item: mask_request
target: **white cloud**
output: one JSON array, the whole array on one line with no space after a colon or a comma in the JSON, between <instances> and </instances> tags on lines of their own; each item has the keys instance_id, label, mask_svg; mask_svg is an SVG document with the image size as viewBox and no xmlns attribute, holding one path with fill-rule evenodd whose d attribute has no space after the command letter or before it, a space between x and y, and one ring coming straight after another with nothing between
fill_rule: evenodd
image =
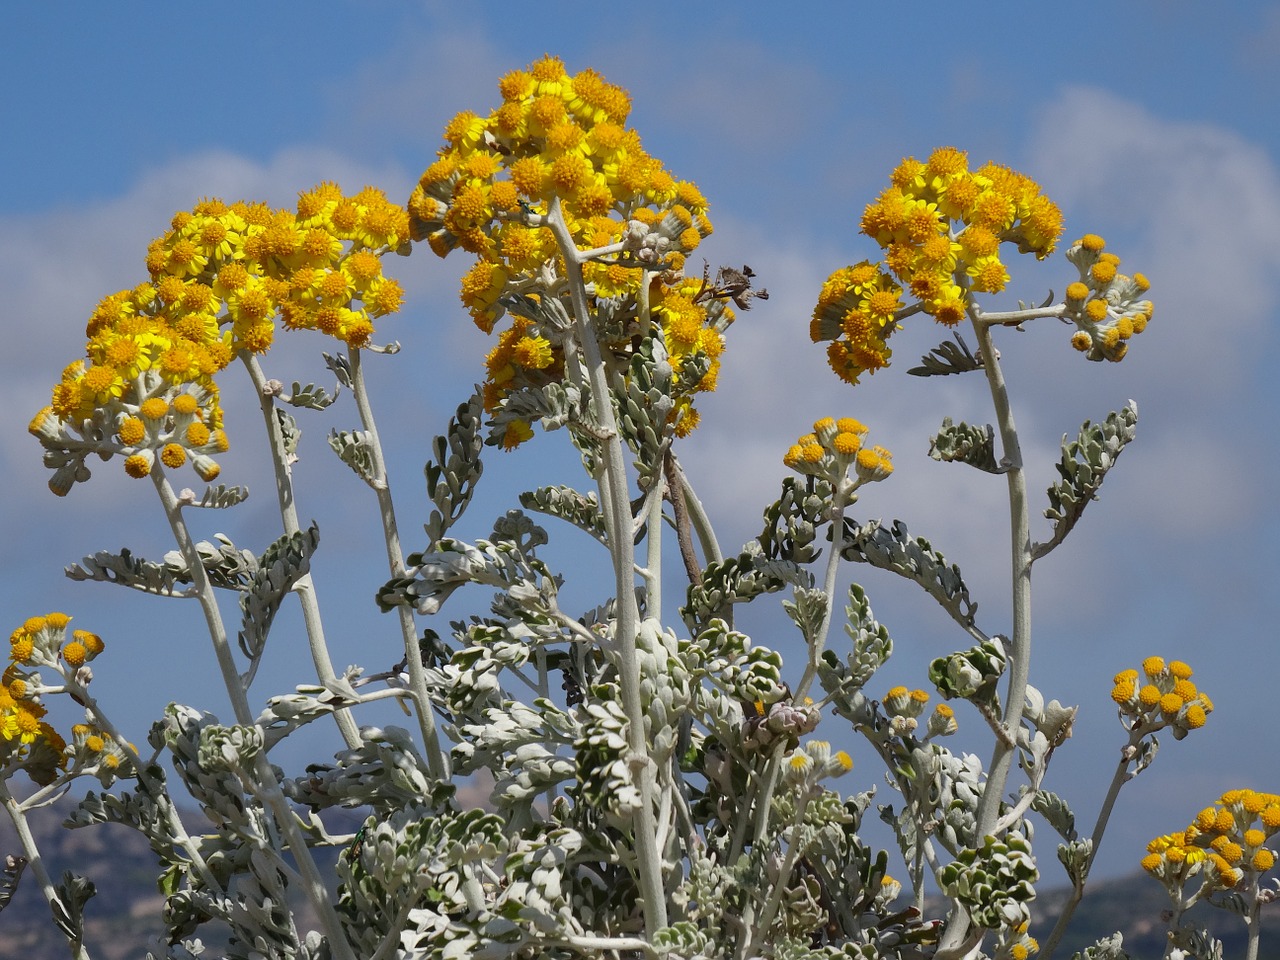
<instances>
[{"instance_id":1,"label":"white cloud","mask_svg":"<svg viewBox=\"0 0 1280 960\"><path fill-rule=\"evenodd\" d=\"M1225 468L1227 464L1275 467L1257 455L1270 448L1266 417L1249 415L1249 408L1263 395L1261 359L1275 342L1276 316L1274 292L1280 279L1280 246L1275 243L1275 226L1280 220L1280 173L1267 151L1232 131L1209 124L1168 121L1102 90L1070 87L1043 111L1033 150L1038 175L1075 221L1101 234L1117 233L1123 241L1112 245L1124 258L1122 269L1140 270L1151 278L1155 317L1118 371L1145 414L1139 428L1142 453L1124 468L1135 468L1149 490L1173 493L1139 498L1131 508L1152 533L1178 526L1180 535L1243 523L1268 503L1274 480L1254 470Z\"/></svg>"}]
</instances>

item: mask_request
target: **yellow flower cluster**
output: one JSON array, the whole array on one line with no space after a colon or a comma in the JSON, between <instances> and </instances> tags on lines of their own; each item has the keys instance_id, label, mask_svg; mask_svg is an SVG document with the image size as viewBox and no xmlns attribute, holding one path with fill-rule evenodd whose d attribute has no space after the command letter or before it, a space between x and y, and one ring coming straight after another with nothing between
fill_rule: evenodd
<instances>
[{"instance_id":1,"label":"yellow flower cluster","mask_svg":"<svg viewBox=\"0 0 1280 960\"><path fill-rule=\"evenodd\" d=\"M836 419L828 417L815 421L812 433L799 437L782 458L786 466L804 475L814 476L838 485L845 479L848 470L852 467L857 479L855 485L882 480L893 472L892 454L881 446L865 447L862 440L869 429L855 418Z\"/></svg>"},{"instance_id":2,"label":"yellow flower cluster","mask_svg":"<svg viewBox=\"0 0 1280 960\"><path fill-rule=\"evenodd\" d=\"M109 785L113 779L126 773L137 754L132 744L120 742L93 724L77 724L72 727L72 743L68 753L72 755L77 768L88 768L95 771L105 785Z\"/></svg>"},{"instance_id":3,"label":"yellow flower cluster","mask_svg":"<svg viewBox=\"0 0 1280 960\"><path fill-rule=\"evenodd\" d=\"M29 618L11 634L9 662L0 681L0 771L23 769L39 784L50 783L67 766L66 741L44 718L47 711L38 698L42 685L36 669L43 666L73 673L104 650L102 640L90 632L77 630L67 639L67 626L71 618L63 613L54 612Z\"/></svg>"},{"instance_id":4,"label":"yellow flower cluster","mask_svg":"<svg viewBox=\"0 0 1280 960\"><path fill-rule=\"evenodd\" d=\"M826 281L813 315L810 333L814 342L829 341L828 357L833 370L845 381L856 384L860 375L887 366L891 353L886 343L902 313L904 292L943 325L954 326L964 319L972 293L999 293L1010 279L999 253L1001 243L1011 243L1043 260L1052 251L1062 230L1061 213L1031 178L993 162L970 172L966 153L949 146L935 150L926 162L906 157L892 173L890 186L864 211L860 228L886 251L883 269L866 261L837 271Z\"/></svg>"},{"instance_id":5,"label":"yellow flower cluster","mask_svg":"<svg viewBox=\"0 0 1280 960\"><path fill-rule=\"evenodd\" d=\"M1120 257L1104 251L1104 239L1089 233L1072 245L1065 255L1080 271L1080 280L1070 283L1066 292L1066 315L1078 328L1071 341L1073 346L1092 360L1120 361L1126 354L1130 338L1144 330L1152 315L1153 305L1149 299L1139 299L1151 286L1143 274L1124 275L1118 272Z\"/></svg>"},{"instance_id":6,"label":"yellow flower cluster","mask_svg":"<svg viewBox=\"0 0 1280 960\"><path fill-rule=\"evenodd\" d=\"M348 198L336 184L324 183L299 195L296 211L274 210L263 204L207 199L173 217L169 232L152 242L145 257L150 280L104 298L88 319L86 358L68 365L53 392L52 403L33 419L30 429L51 452L55 476L50 485L60 496L89 474L82 463L86 452L125 456L125 470L134 477L147 476L157 457L168 466L179 466L189 458L202 478L210 481L219 471L211 456L227 449L214 377L240 353L261 354L273 343L277 319L287 329L316 329L356 348L366 345L373 332L373 319L399 310L404 296L400 284L382 273L381 256L408 243L408 214L371 186Z\"/></svg>"},{"instance_id":7,"label":"yellow flower cluster","mask_svg":"<svg viewBox=\"0 0 1280 960\"><path fill-rule=\"evenodd\" d=\"M650 312L664 333L666 350L678 375L685 360L696 356L710 359L710 369L691 392L714 390L723 330L734 318L731 310L681 273L686 256L713 230L706 214L707 202L694 184L676 180L644 150L637 134L624 126L631 105L628 94L590 69L569 76L561 60L549 56L501 78L502 105L484 118L468 111L457 115L445 129L446 145L423 174L408 203L413 239L425 239L441 258L457 247L475 255L477 261L462 279L461 298L479 328L488 334L508 310L516 317L487 358L486 409L493 413L514 390L562 380L564 373L564 329L544 307L550 298L567 298L562 279L564 265L545 218L556 200L579 250L611 249L610 255L584 264L584 278L594 302L613 301L611 330L597 332L616 355L625 360L644 321L637 306L647 292ZM686 434L697 422L686 397L676 409L677 433ZM503 445L511 448L532 434L528 422L510 425Z\"/></svg>"},{"instance_id":8,"label":"yellow flower cluster","mask_svg":"<svg viewBox=\"0 0 1280 960\"><path fill-rule=\"evenodd\" d=\"M837 270L824 283L811 321L810 334L813 342L829 341L828 358L833 370L846 382L856 384L863 371L872 373L887 365L892 353L886 342L895 327L898 312L901 308L902 290L887 272L865 260L857 264Z\"/></svg>"},{"instance_id":9,"label":"yellow flower cluster","mask_svg":"<svg viewBox=\"0 0 1280 960\"><path fill-rule=\"evenodd\" d=\"M1208 887L1225 889L1238 886L1250 875L1256 879L1273 868L1276 861L1276 852L1265 845L1280 829L1280 795L1238 788L1224 793L1216 804L1203 809L1185 830L1155 838L1147 845L1148 855L1141 860L1142 867L1176 892L1185 881L1203 872Z\"/></svg>"},{"instance_id":10,"label":"yellow flower cluster","mask_svg":"<svg viewBox=\"0 0 1280 960\"><path fill-rule=\"evenodd\" d=\"M1130 669L1116 675L1111 695L1127 725L1132 729L1141 726L1150 731L1169 727L1177 740L1185 737L1189 731L1202 727L1214 707L1210 698L1191 681L1192 669L1180 660L1166 663L1162 657L1152 656L1143 661L1141 672Z\"/></svg>"}]
</instances>

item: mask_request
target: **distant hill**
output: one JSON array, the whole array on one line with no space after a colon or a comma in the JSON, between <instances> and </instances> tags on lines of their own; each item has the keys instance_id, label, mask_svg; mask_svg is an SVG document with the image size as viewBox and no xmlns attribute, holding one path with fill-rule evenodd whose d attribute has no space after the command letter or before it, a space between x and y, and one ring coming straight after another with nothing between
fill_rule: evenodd
<instances>
[{"instance_id":1,"label":"distant hill","mask_svg":"<svg viewBox=\"0 0 1280 960\"><path fill-rule=\"evenodd\" d=\"M55 881L68 866L96 882L97 894L88 904L88 945L95 960L141 960L164 931L161 915L163 900L155 885L155 860L146 841L130 829L112 823L74 830L62 829L60 814L50 809L33 819L37 839ZM1056 956L1065 960L1102 937L1122 932L1126 951L1137 960L1160 960L1165 950L1162 914L1169 907L1162 888L1147 876L1138 875L1100 883L1089 890ZM65 960L66 944L54 929L33 875L27 871L11 904L0 915L0 957L28 960ZM1209 925L1224 942L1226 958L1244 957L1244 930L1239 918L1205 906L1192 912L1198 923ZM1043 891L1035 904L1033 932L1043 943L1066 897L1066 891ZM1260 960L1280 960L1280 908L1264 927ZM0 856L19 851L11 826L5 821L0 827Z\"/></svg>"},{"instance_id":2,"label":"distant hill","mask_svg":"<svg viewBox=\"0 0 1280 960\"><path fill-rule=\"evenodd\" d=\"M1136 960L1158 960L1164 955L1166 918L1170 905L1163 887L1140 871L1132 876L1090 885L1068 928L1055 956L1064 960L1100 939L1118 931L1123 934L1123 948ZM1193 923L1207 928L1222 941L1226 960L1245 957L1246 937L1242 919L1224 910L1200 904L1184 915L1184 923ZM1047 938L1068 896L1067 890L1045 890L1040 893L1033 910L1032 932L1042 943ZM1280 960L1280 910L1273 904L1271 914L1264 922L1258 960Z\"/></svg>"}]
</instances>

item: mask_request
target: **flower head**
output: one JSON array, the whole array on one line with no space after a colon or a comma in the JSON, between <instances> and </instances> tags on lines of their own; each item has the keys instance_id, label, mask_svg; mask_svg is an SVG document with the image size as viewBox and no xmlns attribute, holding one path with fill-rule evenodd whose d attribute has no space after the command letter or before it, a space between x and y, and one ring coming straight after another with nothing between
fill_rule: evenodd
<instances>
[{"instance_id":1,"label":"flower head","mask_svg":"<svg viewBox=\"0 0 1280 960\"><path fill-rule=\"evenodd\" d=\"M1065 316L1078 327L1071 343L1091 360L1119 362L1126 355L1130 339L1144 330L1152 315L1153 303L1143 296L1151 286L1143 274L1125 275L1118 272L1119 258L1105 251L1105 241L1091 233L1076 241L1067 252L1067 258L1079 269L1080 279L1068 285Z\"/></svg>"},{"instance_id":2,"label":"flower head","mask_svg":"<svg viewBox=\"0 0 1280 960\"><path fill-rule=\"evenodd\" d=\"M1275 852L1263 844L1280 828L1280 823L1268 825L1267 810L1280 809L1280 796L1246 789L1225 792L1215 804L1200 811L1184 831L1155 838L1148 845L1148 854L1141 862L1142 868L1163 882L1176 902L1186 902L1183 887L1191 878L1199 877L1203 893L1234 888L1247 878L1254 884L1275 865Z\"/></svg>"},{"instance_id":3,"label":"flower head","mask_svg":"<svg viewBox=\"0 0 1280 960\"><path fill-rule=\"evenodd\" d=\"M42 667L60 673L65 684L62 690L73 690L88 682L85 664L104 650L101 638L87 631L75 630L68 639L69 615L59 612L29 618L11 632L9 661L0 680L0 773L7 777L14 770L23 770L38 784L47 784L66 768L69 758L64 739L46 719L46 709L40 699L47 690L36 670Z\"/></svg>"},{"instance_id":4,"label":"flower head","mask_svg":"<svg viewBox=\"0 0 1280 960\"><path fill-rule=\"evenodd\" d=\"M53 390L51 404L32 421L30 430L46 448L46 460L55 470L49 486L60 496L88 476L87 455L121 456L129 476L148 476L157 461L173 470L189 462L202 479L211 480L220 472L214 456L227 448L215 377L239 354L262 354L273 342L277 321L289 329L316 329L337 338L353 349L365 345L373 332L372 319L399 310L403 291L381 272L380 257L408 242L408 214L371 186L347 197L335 184L326 183L299 195L296 213L255 204L206 199L173 217L170 231L150 244L146 258L148 281L104 298L89 317L85 359L69 365Z\"/></svg>"},{"instance_id":5,"label":"flower head","mask_svg":"<svg viewBox=\"0 0 1280 960\"><path fill-rule=\"evenodd\" d=\"M888 339L905 313L920 309L947 327L963 321L973 293L999 293L1009 281L1008 268L1000 256L1001 244L1011 244L1042 259L1053 250L1062 230L1061 212L1026 175L992 163L970 171L967 154L953 147L940 147L924 162L908 156L890 175L890 185L862 214L861 229L885 250L884 269L867 261L838 270L827 279L814 311L809 334L814 341L829 341L828 359L836 374L850 383L889 364ZM919 304L913 308L902 300L908 294Z\"/></svg>"},{"instance_id":6,"label":"flower head","mask_svg":"<svg viewBox=\"0 0 1280 960\"><path fill-rule=\"evenodd\" d=\"M1143 661L1141 673L1133 669L1123 671L1115 676L1110 698L1118 705L1123 723L1132 728L1142 726L1152 731L1169 727L1177 740L1203 726L1213 709L1212 700L1191 681L1192 669L1186 663L1176 660L1167 662L1160 656L1150 656Z\"/></svg>"},{"instance_id":7,"label":"flower head","mask_svg":"<svg viewBox=\"0 0 1280 960\"><path fill-rule=\"evenodd\" d=\"M694 184L674 179L642 146L637 134L625 126L631 98L591 69L570 75L560 59L547 57L500 80L501 105L486 117L465 111L448 124L439 157L424 171L408 203L410 230L440 257L462 248L477 259L462 281L461 298L478 327L489 334L508 313L514 320L487 361L486 408L504 428L502 446L515 446L532 434L529 421L502 412L514 395L562 380L569 301L560 277L565 267L546 218L556 206L579 250L606 251L582 263L593 313L618 319L597 331L610 361L625 365L636 350L637 337L656 325L679 387L668 424L681 436L698 423L691 395L715 389L724 330L735 318L724 286L683 276L684 259L711 231L706 200ZM647 300L648 316L640 316L640 304ZM516 349L519 340L538 346Z\"/></svg>"},{"instance_id":8,"label":"flower head","mask_svg":"<svg viewBox=\"0 0 1280 960\"><path fill-rule=\"evenodd\" d=\"M825 418L814 423L813 433L801 436L783 456L784 465L802 474L822 478L832 483L848 503L853 501L855 489L863 484L887 478L893 469L891 452L880 446L866 447L862 440L869 429L854 418Z\"/></svg>"}]
</instances>

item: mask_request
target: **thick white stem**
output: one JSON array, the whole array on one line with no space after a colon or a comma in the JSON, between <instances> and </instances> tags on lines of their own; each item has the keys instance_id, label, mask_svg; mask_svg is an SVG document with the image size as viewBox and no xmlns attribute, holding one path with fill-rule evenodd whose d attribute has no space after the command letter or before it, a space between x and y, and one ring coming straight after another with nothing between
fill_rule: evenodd
<instances>
[{"instance_id":1,"label":"thick white stem","mask_svg":"<svg viewBox=\"0 0 1280 960\"><path fill-rule=\"evenodd\" d=\"M389 569L393 577L402 577L406 571L384 457L367 391L359 348L352 348L350 356L353 391L362 426L367 436L373 463L373 476L370 483L376 495L386 548ZM440 744L417 636L417 628L411 608L400 604L397 610L409 675L410 689L417 705L416 713L432 775L440 780L448 780L451 775L449 759Z\"/></svg>"},{"instance_id":2,"label":"thick white stem","mask_svg":"<svg viewBox=\"0 0 1280 960\"><path fill-rule=\"evenodd\" d=\"M575 323L590 391L593 412L600 430L603 470L598 479L603 514L607 523L615 578L617 610L616 635L623 709L628 719L628 748L635 760L633 765L640 795L634 826L638 871L647 934L651 938L668 923L655 809L656 778L645 730L645 711L640 692L640 668L636 639L640 620L635 596L634 551L625 459L603 358L591 324L582 269L582 253L577 249L557 198L552 204L547 220L563 257Z\"/></svg>"},{"instance_id":3,"label":"thick white stem","mask_svg":"<svg viewBox=\"0 0 1280 960\"><path fill-rule=\"evenodd\" d=\"M245 352L242 357L258 397L268 439L270 455L274 470L277 496L284 533L292 536L300 531L291 471L272 397L267 387L266 379L256 357ZM319 682L327 685L336 678L324 633L323 622L312 576L308 573L297 581L293 589L299 600L312 659ZM336 710L333 715L348 748L358 747L361 741L355 721L348 709Z\"/></svg>"}]
</instances>

